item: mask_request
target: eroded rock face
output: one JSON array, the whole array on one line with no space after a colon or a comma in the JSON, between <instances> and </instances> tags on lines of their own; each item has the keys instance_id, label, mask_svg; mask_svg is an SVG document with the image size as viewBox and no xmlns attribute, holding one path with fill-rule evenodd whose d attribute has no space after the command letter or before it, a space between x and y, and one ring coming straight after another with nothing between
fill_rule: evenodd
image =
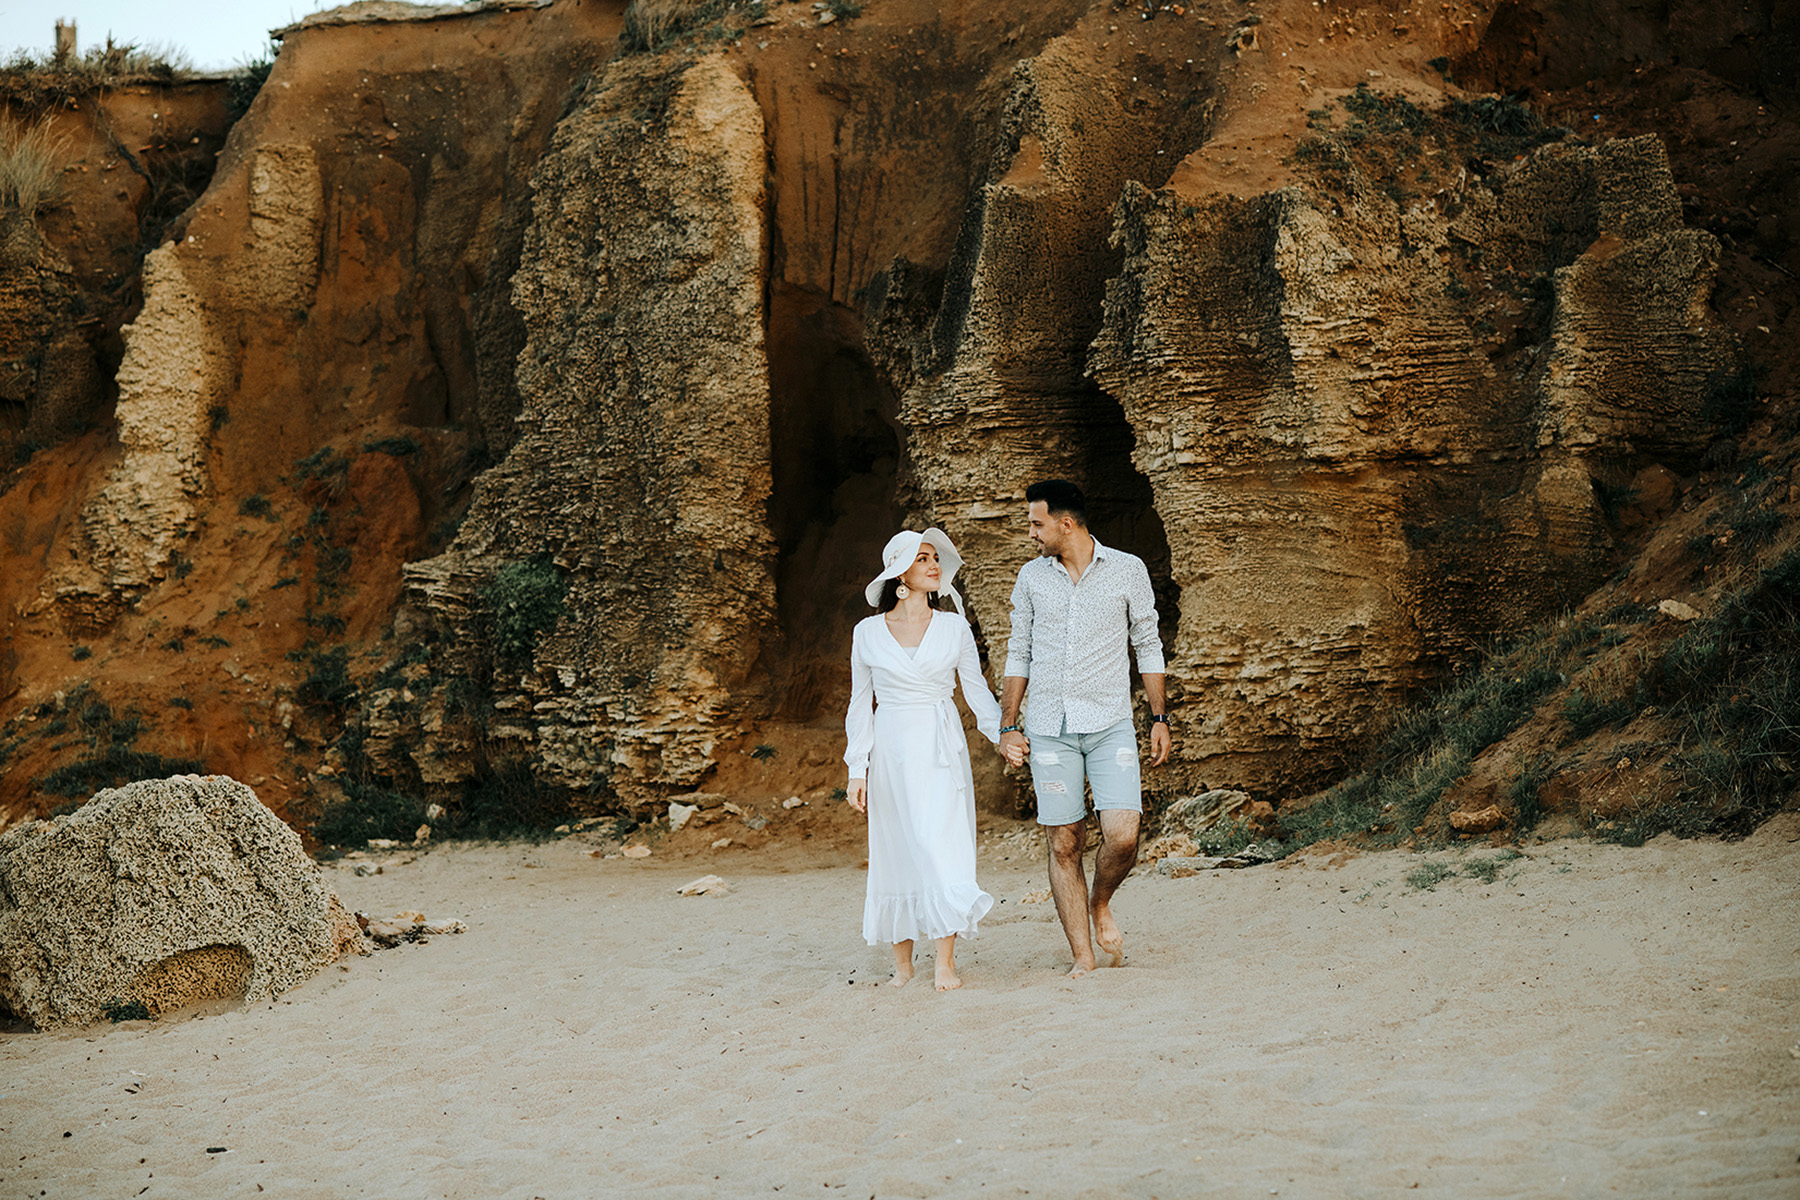
<instances>
[{"instance_id":1,"label":"eroded rock face","mask_svg":"<svg viewBox=\"0 0 1800 1200\"><path fill-rule=\"evenodd\" d=\"M0 838L0 1003L42 1030L92 1023L121 1008L140 1004L152 1014L211 999L263 1000L293 988L342 955L367 949L357 923L342 907L294 832L264 807L248 787L224 776L177 776L102 792L73 814L16 828Z\"/></svg>"},{"instance_id":2,"label":"eroded rock face","mask_svg":"<svg viewBox=\"0 0 1800 1200\"><path fill-rule=\"evenodd\" d=\"M1170 666L1188 710L1206 722L1183 741L1181 773L1261 790L1323 779L1376 727L1386 709L1475 646L1575 601L1612 569L1612 542L1594 483L1616 464L1697 455L1708 436L1700 409L1708 378L1732 364L1732 340L1706 309L1716 249L1710 234L1683 228L1660 142L1645 138L1596 146L1550 145L1459 198L1402 207L1371 188L1337 204L1302 186L1244 200L1125 190L1116 235L1127 251L1092 358L1094 377L1121 401L1138 439L1133 458L1154 484L1183 608ZM1551 305L1544 328L1521 322L1506 339L1481 320L1512 303L1517 280L1541 280Z\"/></svg>"},{"instance_id":3,"label":"eroded rock face","mask_svg":"<svg viewBox=\"0 0 1800 1200\"><path fill-rule=\"evenodd\" d=\"M444 711L452 692L442 688L423 703L416 766L427 783L471 779L480 765L471 752L479 735L487 753L529 758L541 777L568 787L612 788L627 797L644 788L693 787L710 764L713 745L741 716L742 691L773 613L773 548L762 510L769 486L768 371L763 345L764 147L761 115L744 83L723 62L639 58L617 61L599 78L584 107L564 122L534 180L538 203L513 293L529 333L517 376L524 403L512 452L487 476L451 551L406 569L409 602L442 640L443 658L468 678L489 678L497 716L479 733ZM484 596L502 565L542 553L568 584L562 615L525 656L495 655L493 602ZM404 736L364 747L383 766L407 740Z\"/></svg>"}]
</instances>

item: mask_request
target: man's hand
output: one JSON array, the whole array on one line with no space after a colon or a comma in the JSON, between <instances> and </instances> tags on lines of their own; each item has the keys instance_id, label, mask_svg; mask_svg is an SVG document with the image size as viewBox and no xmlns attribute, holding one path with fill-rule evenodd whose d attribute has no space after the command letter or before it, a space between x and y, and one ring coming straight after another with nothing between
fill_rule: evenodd
<instances>
[{"instance_id":1,"label":"man's hand","mask_svg":"<svg viewBox=\"0 0 1800 1200\"><path fill-rule=\"evenodd\" d=\"M1159 767L1167 761L1170 755L1172 746L1172 738L1169 725L1162 722L1154 722L1150 728L1151 767Z\"/></svg>"},{"instance_id":2,"label":"man's hand","mask_svg":"<svg viewBox=\"0 0 1800 1200\"><path fill-rule=\"evenodd\" d=\"M846 802L859 813L866 815L867 807L866 779L853 779L848 782L846 789Z\"/></svg>"},{"instance_id":3,"label":"man's hand","mask_svg":"<svg viewBox=\"0 0 1800 1200\"><path fill-rule=\"evenodd\" d=\"M1023 765L1029 752L1029 740L1022 732L1014 731L1001 734L998 744L998 751L1009 764L1015 767Z\"/></svg>"}]
</instances>

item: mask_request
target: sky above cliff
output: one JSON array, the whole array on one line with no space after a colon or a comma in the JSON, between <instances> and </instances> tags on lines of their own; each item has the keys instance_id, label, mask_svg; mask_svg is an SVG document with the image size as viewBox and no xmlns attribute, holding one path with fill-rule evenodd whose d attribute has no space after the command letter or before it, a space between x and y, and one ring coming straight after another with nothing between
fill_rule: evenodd
<instances>
[{"instance_id":1,"label":"sky above cliff","mask_svg":"<svg viewBox=\"0 0 1800 1200\"><path fill-rule=\"evenodd\" d=\"M336 6L335 0L234 0L226 5L213 0L52 0L0 0L0 54L9 57L22 49L40 57L52 51L56 19L76 21L80 50L104 44L109 32L115 41L179 52L198 70L228 70L262 55L270 30L291 24L313 12Z\"/></svg>"}]
</instances>

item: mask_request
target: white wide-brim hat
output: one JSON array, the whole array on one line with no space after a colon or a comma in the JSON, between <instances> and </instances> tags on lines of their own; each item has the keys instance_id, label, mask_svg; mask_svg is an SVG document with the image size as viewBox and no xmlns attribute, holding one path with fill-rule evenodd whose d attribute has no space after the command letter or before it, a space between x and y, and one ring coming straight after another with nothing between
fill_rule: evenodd
<instances>
[{"instance_id":1,"label":"white wide-brim hat","mask_svg":"<svg viewBox=\"0 0 1800 1200\"><path fill-rule=\"evenodd\" d=\"M884 582L902 576L914 564L921 544L928 541L938 552L941 575L938 594L949 599L959 614L963 613L963 603L952 582L963 560L948 536L940 529L933 527L922 532L903 530L890 539L882 553L883 571L865 587L865 596L870 606L879 606Z\"/></svg>"}]
</instances>

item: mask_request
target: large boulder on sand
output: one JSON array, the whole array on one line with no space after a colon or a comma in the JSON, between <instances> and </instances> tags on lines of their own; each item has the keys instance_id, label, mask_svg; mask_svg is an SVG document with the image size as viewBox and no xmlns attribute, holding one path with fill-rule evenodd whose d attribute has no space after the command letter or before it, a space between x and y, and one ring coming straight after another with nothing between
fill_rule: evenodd
<instances>
[{"instance_id":1,"label":"large boulder on sand","mask_svg":"<svg viewBox=\"0 0 1800 1200\"><path fill-rule=\"evenodd\" d=\"M226 776L181 776L102 791L73 814L21 826L0 837L0 1004L43 1030L86 1024L138 1006L153 1014L216 998L262 1001L298 985L346 952L368 948L357 923L329 888L295 832L268 810L248 787Z\"/></svg>"}]
</instances>

